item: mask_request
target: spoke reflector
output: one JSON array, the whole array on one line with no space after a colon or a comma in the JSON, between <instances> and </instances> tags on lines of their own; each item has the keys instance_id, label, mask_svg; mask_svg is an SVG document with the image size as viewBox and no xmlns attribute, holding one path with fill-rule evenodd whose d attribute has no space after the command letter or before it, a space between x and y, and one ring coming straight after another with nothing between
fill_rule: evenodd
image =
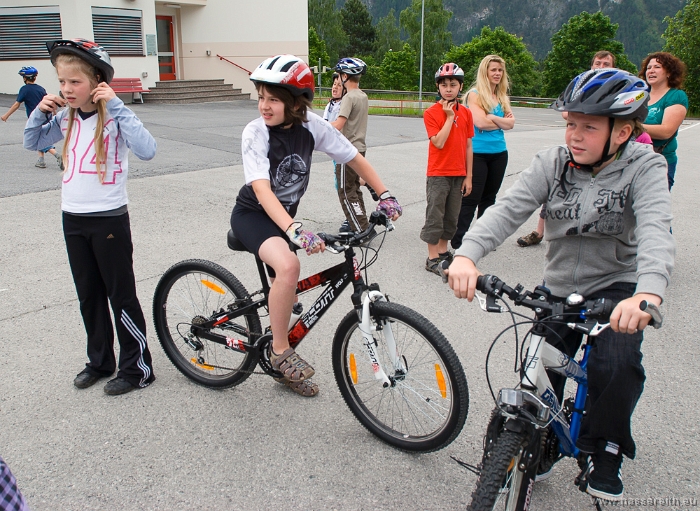
<instances>
[{"instance_id":1,"label":"spoke reflector","mask_svg":"<svg viewBox=\"0 0 700 511\"><path fill-rule=\"evenodd\" d=\"M355 357L353 353L351 353L349 359L349 367L353 384L357 385L358 381L357 370Z\"/></svg>"},{"instance_id":2,"label":"spoke reflector","mask_svg":"<svg viewBox=\"0 0 700 511\"><path fill-rule=\"evenodd\" d=\"M227 293L225 290L219 286L207 280L201 280L202 284L215 292L223 295Z\"/></svg>"},{"instance_id":3,"label":"spoke reflector","mask_svg":"<svg viewBox=\"0 0 700 511\"><path fill-rule=\"evenodd\" d=\"M197 361L197 359L193 358L192 357L191 361L194 365L202 369L206 370L211 371L215 369L215 367L208 364L202 364Z\"/></svg>"},{"instance_id":4,"label":"spoke reflector","mask_svg":"<svg viewBox=\"0 0 700 511\"><path fill-rule=\"evenodd\" d=\"M447 398L446 388L446 384L444 376L439 364L435 364L435 371L437 382L442 398Z\"/></svg>"}]
</instances>

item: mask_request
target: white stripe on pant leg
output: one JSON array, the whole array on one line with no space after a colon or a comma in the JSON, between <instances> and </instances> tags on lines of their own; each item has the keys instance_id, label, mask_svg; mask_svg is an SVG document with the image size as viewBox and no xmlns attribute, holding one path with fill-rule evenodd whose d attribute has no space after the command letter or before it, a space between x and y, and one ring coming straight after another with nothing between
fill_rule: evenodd
<instances>
[{"instance_id":1,"label":"white stripe on pant leg","mask_svg":"<svg viewBox=\"0 0 700 511\"><path fill-rule=\"evenodd\" d=\"M350 221L355 225L353 229L355 232L359 232L362 230L360 227L359 221L356 216L352 206L348 199L346 191L345 164L341 164L341 170L340 175L341 179L344 198L342 202L345 205L350 217Z\"/></svg>"},{"instance_id":2,"label":"white stripe on pant leg","mask_svg":"<svg viewBox=\"0 0 700 511\"><path fill-rule=\"evenodd\" d=\"M143 355L146 345L146 336L137 327L133 321L128 315L125 310L122 310L121 319L122 323L132 335L139 345L140 355L137 361L137 367L142 370L144 375L140 382L139 386L141 387L145 386L145 383L151 375L151 371L145 362Z\"/></svg>"}]
</instances>

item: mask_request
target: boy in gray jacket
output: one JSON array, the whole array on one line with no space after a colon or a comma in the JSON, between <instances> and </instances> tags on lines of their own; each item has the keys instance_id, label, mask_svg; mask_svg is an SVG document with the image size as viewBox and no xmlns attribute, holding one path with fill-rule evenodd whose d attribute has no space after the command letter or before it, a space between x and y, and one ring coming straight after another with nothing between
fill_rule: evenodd
<instances>
[{"instance_id":1,"label":"boy in gray jacket","mask_svg":"<svg viewBox=\"0 0 700 511\"><path fill-rule=\"evenodd\" d=\"M614 68L586 71L575 78L552 106L556 110L568 113L566 145L541 151L505 196L484 214L466 235L449 270L449 284L457 297L472 301L479 273L475 264L517 230L542 203L546 205L546 238L548 242L544 279L553 296L565 299L570 293L578 293L590 299L605 297L620 302L611 315L611 328L602 333L591 351L588 365L589 397L577 447L589 455L587 493L610 501L623 499L623 485L619 474L623 455L634 459L636 446L631 435L631 415L642 392L645 378L641 353L642 331L651 317L639 309L641 300L660 305L669 282L675 254L675 243L670 233L671 201L664 178L666 170L664 160L647 146L629 141L636 120L643 120L647 115L648 88L645 82L626 72ZM562 329L548 335L547 342L573 357L583 336L563 325ZM550 374L551 381L561 398L565 379Z\"/></svg>"}]
</instances>

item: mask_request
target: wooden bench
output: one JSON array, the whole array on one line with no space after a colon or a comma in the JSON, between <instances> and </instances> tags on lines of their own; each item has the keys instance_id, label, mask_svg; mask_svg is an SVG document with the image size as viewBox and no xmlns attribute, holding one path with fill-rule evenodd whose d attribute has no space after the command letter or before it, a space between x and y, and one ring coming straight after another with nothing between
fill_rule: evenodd
<instances>
[{"instance_id":1,"label":"wooden bench","mask_svg":"<svg viewBox=\"0 0 700 511\"><path fill-rule=\"evenodd\" d=\"M148 89L144 88L140 78L113 78L109 86L118 94L125 94L132 93L132 104L135 100L135 95L139 94L140 103L143 103L143 93L149 93Z\"/></svg>"}]
</instances>

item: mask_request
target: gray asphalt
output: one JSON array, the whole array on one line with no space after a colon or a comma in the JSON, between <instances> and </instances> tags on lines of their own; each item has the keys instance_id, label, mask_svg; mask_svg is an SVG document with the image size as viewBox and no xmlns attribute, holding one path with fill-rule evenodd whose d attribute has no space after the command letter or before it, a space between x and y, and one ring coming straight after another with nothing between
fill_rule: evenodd
<instances>
[{"instance_id":1,"label":"gray asphalt","mask_svg":"<svg viewBox=\"0 0 700 511\"><path fill-rule=\"evenodd\" d=\"M438 278L422 269L427 251L418 236L424 218L427 147L422 120L372 116L370 120L368 157L406 209L369 274L394 301L416 309L432 321L450 340L465 367L471 394L470 413L461 435L447 448L432 454L406 454L381 443L353 418L336 388L330 358L330 342L338 322L351 308L349 297L342 297L307 337L299 350L316 367L321 393L315 399L302 399L265 376L253 376L236 388L216 392L191 383L168 362L151 327L151 299L159 277L170 265L187 258L211 259L232 271L249 290L258 288L252 258L226 249L225 237L236 192L243 182L240 154L240 129L257 114L253 101L194 105L133 105L133 109L158 140L158 155L150 163L131 158L130 205L138 292L150 328L148 338L157 379L151 387L119 397L107 397L99 384L87 390L76 390L71 381L85 363L85 335L64 248L60 220L60 174L51 160L47 169L34 168L35 155L20 148L25 115L20 111L0 127L0 326L0 453L12 468L32 510L145 510L336 509L340 510L459 509L466 506L476 478L458 466L451 457L478 464L484 430L492 405L484 374L485 354L492 339L509 323L506 316L487 315L474 304L456 300ZM638 456L622 466L629 499L680 498L680 505L658 505L663 509L694 509L681 501L698 497L698 415L693 396L700 383L697 342L700 235L697 227L698 181L694 163L700 158L699 129L689 120L681 129L673 227L678 246L674 282L666 297L664 329L647 333L644 347L647 384L634 416L633 426ZM510 186L539 149L563 142L563 122L548 110L516 109L517 127L507 135L510 159L503 191ZM515 239L535 228L536 216L480 264L482 270L531 288L540 282L545 247L518 248ZM313 230L333 231L341 221L329 159L317 154L309 190L298 215ZM591 510L591 500L574 488L575 462L565 459L557 465L551 479L535 486L533 510ZM492 355L491 374L496 387L515 384L512 340L499 343ZM338 260L329 253L302 259L302 273L309 275ZM0 95L0 111L9 106L13 98ZM655 508L640 501L628 508Z\"/></svg>"}]
</instances>

